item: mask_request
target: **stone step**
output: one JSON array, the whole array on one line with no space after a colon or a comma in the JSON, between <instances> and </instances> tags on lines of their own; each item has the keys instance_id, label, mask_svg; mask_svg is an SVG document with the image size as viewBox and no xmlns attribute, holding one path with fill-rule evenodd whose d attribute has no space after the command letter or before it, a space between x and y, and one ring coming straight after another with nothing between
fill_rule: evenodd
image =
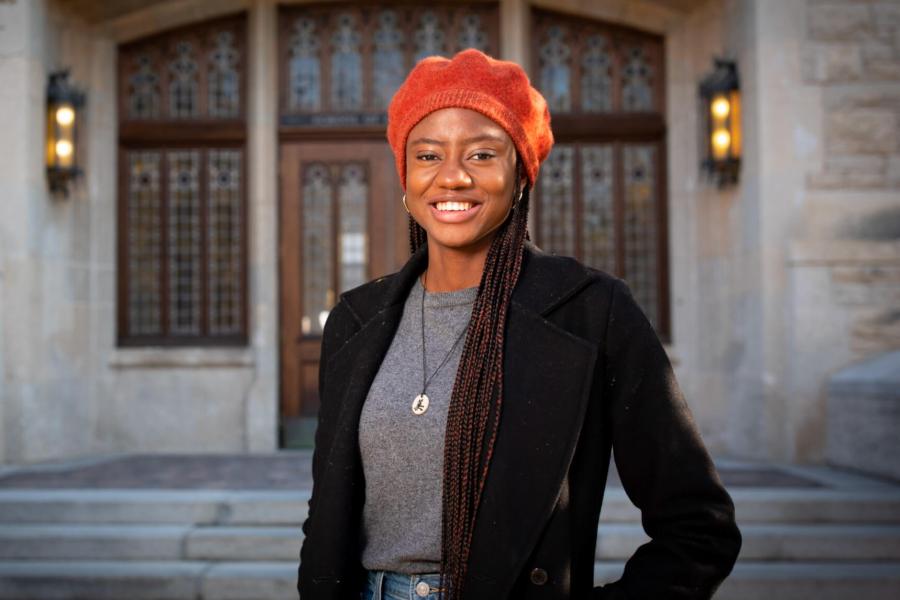
<instances>
[{"instance_id":1,"label":"stone step","mask_svg":"<svg viewBox=\"0 0 900 600\"><path fill-rule=\"evenodd\" d=\"M290 561L299 555L302 533L297 526L266 527L140 525L116 525L51 524L47 525L0 525L0 560L115 560ZM772 525L748 524L741 527L743 540L741 559L757 561L900 561L900 525ZM649 540L639 524L601 524L598 530L597 558L605 560L627 559L642 544Z\"/></svg>"},{"instance_id":2,"label":"stone step","mask_svg":"<svg viewBox=\"0 0 900 600\"><path fill-rule=\"evenodd\" d=\"M0 561L0 600L21 600L26 597L44 600L72 600L84 598L95 600L268 600L296 600L297 563L292 562L222 563L196 562L36 561ZM716 600L834 600L861 597L871 600L893 600L900 596L900 563L860 563L841 565L830 563L768 563L740 562L716 594ZM623 571L623 562L596 562L594 573L595 585L618 579Z\"/></svg>"},{"instance_id":3,"label":"stone step","mask_svg":"<svg viewBox=\"0 0 900 600\"><path fill-rule=\"evenodd\" d=\"M169 524L300 525L306 516L309 491L227 491L183 490L79 490L16 490L0 491L0 523L102 523Z\"/></svg>"},{"instance_id":4,"label":"stone step","mask_svg":"<svg viewBox=\"0 0 900 600\"><path fill-rule=\"evenodd\" d=\"M66 490L0 490L0 523L86 523L269 525L300 525L306 514L309 491L264 491ZM900 492L893 490L774 489L736 489L732 494L739 523L888 523L900 524ZM640 515L621 488L612 488L606 493L600 521L612 523L640 523Z\"/></svg>"}]
</instances>

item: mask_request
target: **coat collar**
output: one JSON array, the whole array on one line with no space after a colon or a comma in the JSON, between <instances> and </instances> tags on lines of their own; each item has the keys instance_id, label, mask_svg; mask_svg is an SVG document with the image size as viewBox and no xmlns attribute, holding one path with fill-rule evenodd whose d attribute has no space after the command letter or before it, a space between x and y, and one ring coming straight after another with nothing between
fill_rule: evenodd
<instances>
[{"instance_id":1,"label":"coat collar","mask_svg":"<svg viewBox=\"0 0 900 600\"><path fill-rule=\"evenodd\" d=\"M508 598L557 502L565 502L565 477L575 449L586 409L598 351L597 344L569 332L544 317L572 298L594 278L588 269L574 259L547 254L527 240L521 274L508 312L504 353L504 397L499 430L476 522L463 596L474 598ZM403 304L417 276L426 268L427 252L423 245L399 271L344 293L341 297L360 326L328 364L327 376L346 380L335 425L335 438L327 463L345 465L340 469L330 469L327 482L320 484L332 490L335 497L361 502L364 479L358 445L358 425L361 408L402 316ZM335 514L333 523L320 523L334 535L343 528L347 517ZM349 549L352 540L343 540L342 548Z\"/></svg>"},{"instance_id":2,"label":"coat collar","mask_svg":"<svg viewBox=\"0 0 900 600\"><path fill-rule=\"evenodd\" d=\"M546 253L529 240L525 240L521 277L513 293L512 302L540 315L545 315L589 283L592 277L587 268L575 260ZM427 245L422 245L409 259L400 271L383 277L343 293L341 297L361 325L391 306L404 303L417 276L421 275L427 266Z\"/></svg>"}]
</instances>

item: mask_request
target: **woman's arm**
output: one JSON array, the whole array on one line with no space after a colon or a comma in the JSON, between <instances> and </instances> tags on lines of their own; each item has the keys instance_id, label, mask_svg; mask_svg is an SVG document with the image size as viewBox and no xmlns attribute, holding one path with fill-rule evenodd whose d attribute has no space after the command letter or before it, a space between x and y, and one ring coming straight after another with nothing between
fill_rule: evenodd
<instances>
[{"instance_id":1,"label":"woman's arm","mask_svg":"<svg viewBox=\"0 0 900 600\"><path fill-rule=\"evenodd\" d=\"M643 527L652 540L640 547L626 563L623 577L619 581L595 589L593 597L601 599L709 599L734 566L741 544L741 535L736 525L732 500L722 485L678 386L667 356L652 327L624 284L617 281L612 294L605 352L607 364L606 381L612 427L613 454L622 483L629 498L641 510Z\"/></svg>"}]
</instances>

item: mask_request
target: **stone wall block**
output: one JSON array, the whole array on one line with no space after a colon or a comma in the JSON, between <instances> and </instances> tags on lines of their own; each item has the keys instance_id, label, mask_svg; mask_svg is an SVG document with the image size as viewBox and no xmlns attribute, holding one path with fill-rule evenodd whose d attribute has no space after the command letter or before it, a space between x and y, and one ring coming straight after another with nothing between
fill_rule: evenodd
<instances>
[{"instance_id":1,"label":"stone wall block","mask_svg":"<svg viewBox=\"0 0 900 600\"><path fill-rule=\"evenodd\" d=\"M867 62L871 61L886 60L893 60L896 51L893 44L890 39L871 38L861 42L861 47L863 59Z\"/></svg>"},{"instance_id":2,"label":"stone wall block","mask_svg":"<svg viewBox=\"0 0 900 600\"><path fill-rule=\"evenodd\" d=\"M867 109L845 110L836 111L828 115L826 125L826 147L829 152L837 154L891 154L898 151L897 115L893 110L871 108Z\"/></svg>"},{"instance_id":3,"label":"stone wall block","mask_svg":"<svg viewBox=\"0 0 900 600\"><path fill-rule=\"evenodd\" d=\"M900 3L893 1L884 1L874 4L871 8L876 29L880 35L889 35L900 29Z\"/></svg>"},{"instance_id":4,"label":"stone wall block","mask_svg":"<svg viewBox=\"0 0 900 600\"><path fill-rule=\"evenodd\" d=\"M857 283L871 285L895 285L900 289L900 266L889 266L873 265L871 266L835 266L832 271L832 281L836 283Z\"/></svg>"},{"instance_id":5,"label":"stone wall block","mask_svg":"<svg viewBox=\"0 0 900 600\"><path fill-rule=\"evenodd\" d=\"M895 188L900 188L900 154L895 154L887 157L886 172L887 177L886 184L889 186Z\"/></svg>"},{"instance_id":6,"label":"stone wall block","mask_svg":"<svg viewBox=\"0 0 900 600\"><path fill-rule=\"evenodd\" d=\"M864 67L864 79L868 79L892 81L900 78L900 47L895 47L891 35L884 38L874 38L865 41L861 44L862 56Z\"/></svg>"},{"instance_id":7,"label":"stone wall block","mask_svg":"<svg viewBox=\"0 0 900 600\"><path fill-rule=\"evenodd\" d=\"M809 25L810 35L813 39L826 40L862 39L874 33L874 25L870 7L864 4L853 4L835 3L811 6L809 10Z\"/></svg>"},{"instance_id":8,"label":"stone wall block","mask_svg":"<svg viewBox=\"0 0 900 600\"><path fill-rule=\"evenodd\" d=\"M892 83L888 84L872 82L866 85L834 86L826 86L822 88L825 113L840 110L846 110L870 108L887 109L900 113L900 87Z\"/></svg>"},{"instance_id":9,"label":"stone wall block","mask_svg":"<svg viewBox=\"0 0 900 600\"><path fill-rule=\"evenodd\" d=\"M900 309L890 309L873 315L867 315L857 318L853 324L851 334L851 347L855 352L867 354L892 349L900 348Z\"/></svg>"},{"instance_id":10,"label":"stone wall block","mask_svg":"<svg viewBox=\"0 0 900 600\"><path fill-rule=\"evenodd\" d=\"M835 303L841 306L850 307L891 306L900 306L900 286L875 286L856 283L858 284L839 284L831 286Z\"/></svg>"},{"instance_id":11,"label":"stone wall block","mask_svg":"<svg viewBox=\"0 0 900 600\"><path fill-rule=\"evenodd\" d=\"M804 51L803 70L804 79L813 83L838 82L859 80L863 73L863 51L859 44L853 43L822 43L807 45Z\"/></svg>"},{"instance_id":12,"label":"stone wall block","mask_svg":"<svg viewBox=\"0 0 900 600\"><path fill-rule=\"evenodd\" d=\"M900 81L900 60L892 59L887 59L870 62L865 68L866 74L869 79L884 81Z\"/></svg>"},{"instance_id":13,"label":"stone wall block","mask_svg":"<svg viewBox=\"0 0 900 600\"><path fill-rule=\"evenodd\" d=\"M808 186L820 189L857 188L879 188L887 185L886 166L888 161L885 157L877 155L851 155L847 156L830 156L826 158L824 168L821 172L810 174L807 179Z\"/></svg>"}]
</instances>

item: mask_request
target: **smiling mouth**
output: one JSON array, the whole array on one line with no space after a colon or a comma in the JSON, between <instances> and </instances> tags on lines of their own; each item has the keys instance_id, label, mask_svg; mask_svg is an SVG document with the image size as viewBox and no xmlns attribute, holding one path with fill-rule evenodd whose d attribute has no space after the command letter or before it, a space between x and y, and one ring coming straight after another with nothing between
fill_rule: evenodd
<instances>
[{"instance_id":1,"label":"smiling mouth","mask_svg":"<svg viewBox=\"0 0 900 600\"><path fill-rule=\"evenodd\" d=\"M464 211L470 209L474 204L470 202L462 202L448 201L446 202L438 202L434 205L437 210L444 211Z\"/></svg>"}]
</instances>

